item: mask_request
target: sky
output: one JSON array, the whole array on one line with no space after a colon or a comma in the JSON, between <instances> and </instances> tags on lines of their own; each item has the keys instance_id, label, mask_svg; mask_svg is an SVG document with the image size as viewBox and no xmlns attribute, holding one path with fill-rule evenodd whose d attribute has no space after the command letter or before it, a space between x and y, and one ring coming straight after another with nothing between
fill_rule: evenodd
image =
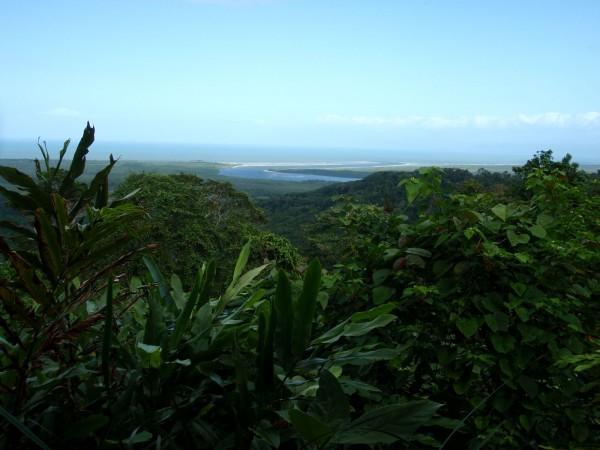
<instances>
[{"instance_id":1,"label":"sky","mask_svg":"<svg viewBox=\"0 0 600 450\"><path fill-rule=\"evenodd\" d=\"M421 152L519 154L529 156L539 150L553 149L557 154L569 152L585 163L600 163L600 0L491 0L487 1L389 0L59 0L1 0L0 5L0 139L78 139L87 121L96 127L96 140L137 142L227 144L231 145L374 149Z\"/></svg>"}]
</instances>

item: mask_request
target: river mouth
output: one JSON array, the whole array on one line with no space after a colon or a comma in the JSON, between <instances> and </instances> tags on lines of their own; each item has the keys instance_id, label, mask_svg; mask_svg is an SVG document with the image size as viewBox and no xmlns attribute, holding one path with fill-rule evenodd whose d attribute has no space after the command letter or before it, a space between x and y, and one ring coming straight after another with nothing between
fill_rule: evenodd
<instances>
[{"instance_id":1,"label":"river mouth","mask_svg":"<svg viewBox=\"0 0 600 450\"><path fill-rule=\"evenodd\" d=\"M219 174L223 176L232 177L294 182L313 181L348 182L360 180L365 174L364 170L372 169L376 167L391 165L391 163L364 161L358 161L356 162L334 163L243 163L230 167L220 169ZM352 171L356 171L356 175L352 174Z\"/></svg>"},{"instance_id":2,"label":"river mouth","mask_svg":"<svg viewBox=\"0 0 600 450\"><path fill-rule=\"evenodd\" d=\"M278 171L268 166L239 166L237 167L220 169L219 174L223 176L240 178L261 179L279 181L299 182L308 181L323 181L346 182L359 180L361 178L354 178L334 176L283 172Z\"/></svg>"}]
</instances>

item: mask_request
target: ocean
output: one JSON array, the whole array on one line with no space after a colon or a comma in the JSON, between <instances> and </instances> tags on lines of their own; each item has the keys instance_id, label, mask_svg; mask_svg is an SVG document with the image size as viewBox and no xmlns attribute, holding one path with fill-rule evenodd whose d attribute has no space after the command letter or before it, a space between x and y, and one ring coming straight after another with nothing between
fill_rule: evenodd
<instances>
[{"instance_id":1,"label":"ocean","mask_svg":"<svg viewBox=\"0 0 600 450\"><path fill-rule=\"evenodd\" d=\"M479 167L523 165L536 152L529 149L503 151L487 148L479 151L362 149L354 148L308 148L277 146L252 146L203 144L118 142L102 141L98 140L90 147L89 160L107 160L110 154L125 161L193 161L214 162L232 164L233 167L221 169L221 175L293 181L318 180L349 181L353 178L343 180L337 177L276 172L277 169L297 168L360 168L410 166L416 167L433 165L446 166L466 166ZM14 140L0 139L0 159L33 159L41 156L36 139L27 139ZM595 152L584 154L581 160L574 151L573 160L580 163L585 170L584 165L600 166L600 156ZM64 141L48 140L47 145L51 157L57 157ZM73 139L65 157L68 160L75 150L79 139ZM562 158L563 154L555 152L555 159Z\"/></svg>"}]
</instances>

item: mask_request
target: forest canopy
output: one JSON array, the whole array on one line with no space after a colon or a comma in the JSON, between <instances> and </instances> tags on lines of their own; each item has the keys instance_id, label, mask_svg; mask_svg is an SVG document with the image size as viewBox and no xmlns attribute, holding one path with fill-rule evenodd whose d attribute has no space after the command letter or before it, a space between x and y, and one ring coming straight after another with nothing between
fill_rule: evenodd
<instances>
[{"instance_id":1,"label":"forest canopy","mask_svg":"<svg viewBox=\"0 0 600 450\"><path fill-rule=\"evenodd\" d=\"M70 162L63 160L70 142L66 142L54 167L44 151L35 178L11 167L0 167L0 175L11 187L0 187L0 193L22 219L3 218L0 225L19 239L0 239L3 261L0 293L0 446L4 448L231 448L274 449L375 448L593 448L599 446L599 388L600 200L597 179L582 173L569 156L557 162L550 151L537 154L513 175L426 168L404 175L376 174L356 183L327 187L302 201L300 195L274 199L292 215L287 227L307 231L302 257L287 239L262 228L267 215L230 184L186 174L132 174L111 193L108 179L117 161L111 158L89 183L79 184L96 131L88 124Z\"/></svg>"}]
</instances>

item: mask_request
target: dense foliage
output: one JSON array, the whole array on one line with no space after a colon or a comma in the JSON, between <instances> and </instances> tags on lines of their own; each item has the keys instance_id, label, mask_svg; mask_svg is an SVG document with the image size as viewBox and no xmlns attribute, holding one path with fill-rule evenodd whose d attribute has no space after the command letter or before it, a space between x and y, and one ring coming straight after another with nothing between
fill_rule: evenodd
<instances>
[{"instance_id":1,"label":"dense foliage","mask_svg":"<svg viewBox=\"0 0 600 450\"><path fill-rule=\"evenodd\" d=\"M194 175L181 173L168 175L144 173L130 174L115 190L115 197L123 197L134 191L130 201L144 209L151 218L152 229L141 238L143 243L159 243L160 247L154 256L165 273L178 273L185 284L190 285L195 278L198 269L204 261L216 259L218 267L217 285L223 286L231 275L231 268L228 263L235 260L240 248L249 240L255 241L252 261L261 263L264 259L275 260L282 266L289 269L297 264L298 255L285 239L261 232L259 225L266 221L263 211L257 209L246 194L235 189L231 183L202 179Z\"/></svg>"},{"instance_id":2,"label":"dense foliage","mask_svg":"<svg viewBox=\"0 0 600 450\"><path fill-rule=\"evenodd\" d=\"M108 176L116 162L113 158L87 185L78 184L95 131L88 124L68 171L59 168L68 147L67 141L54 168L44 147L36 180L14 168L0 167L0 174L11 186L0 191L24 219L19 224L5 219L0 224L27 241L0 239L4 262L0 270L0 442L2 448L250 448L254 449L399 448L592 448L600 445L598 426L599 385L600 199L596 182L581 174L569 158L556 165L548 153L538 154L525 170L516 169L521 185L506 183L506 176L480 172L478 179L461 172L426 169L392 180L391 175L377 175L385 184L368 181L373 197L388 199L381 205L354 202L346 194L331 200L333 206L312 229L311 250L328 263L325 270L315 258L305 268L297 267L297 253L285 238L258 230L262 212L230 185L187 175L133 175L109 200ZM132 259L141 259L140 265L126 265ZM294 271L281 268L284 259Z\"/></svg>"}]
</instances>

